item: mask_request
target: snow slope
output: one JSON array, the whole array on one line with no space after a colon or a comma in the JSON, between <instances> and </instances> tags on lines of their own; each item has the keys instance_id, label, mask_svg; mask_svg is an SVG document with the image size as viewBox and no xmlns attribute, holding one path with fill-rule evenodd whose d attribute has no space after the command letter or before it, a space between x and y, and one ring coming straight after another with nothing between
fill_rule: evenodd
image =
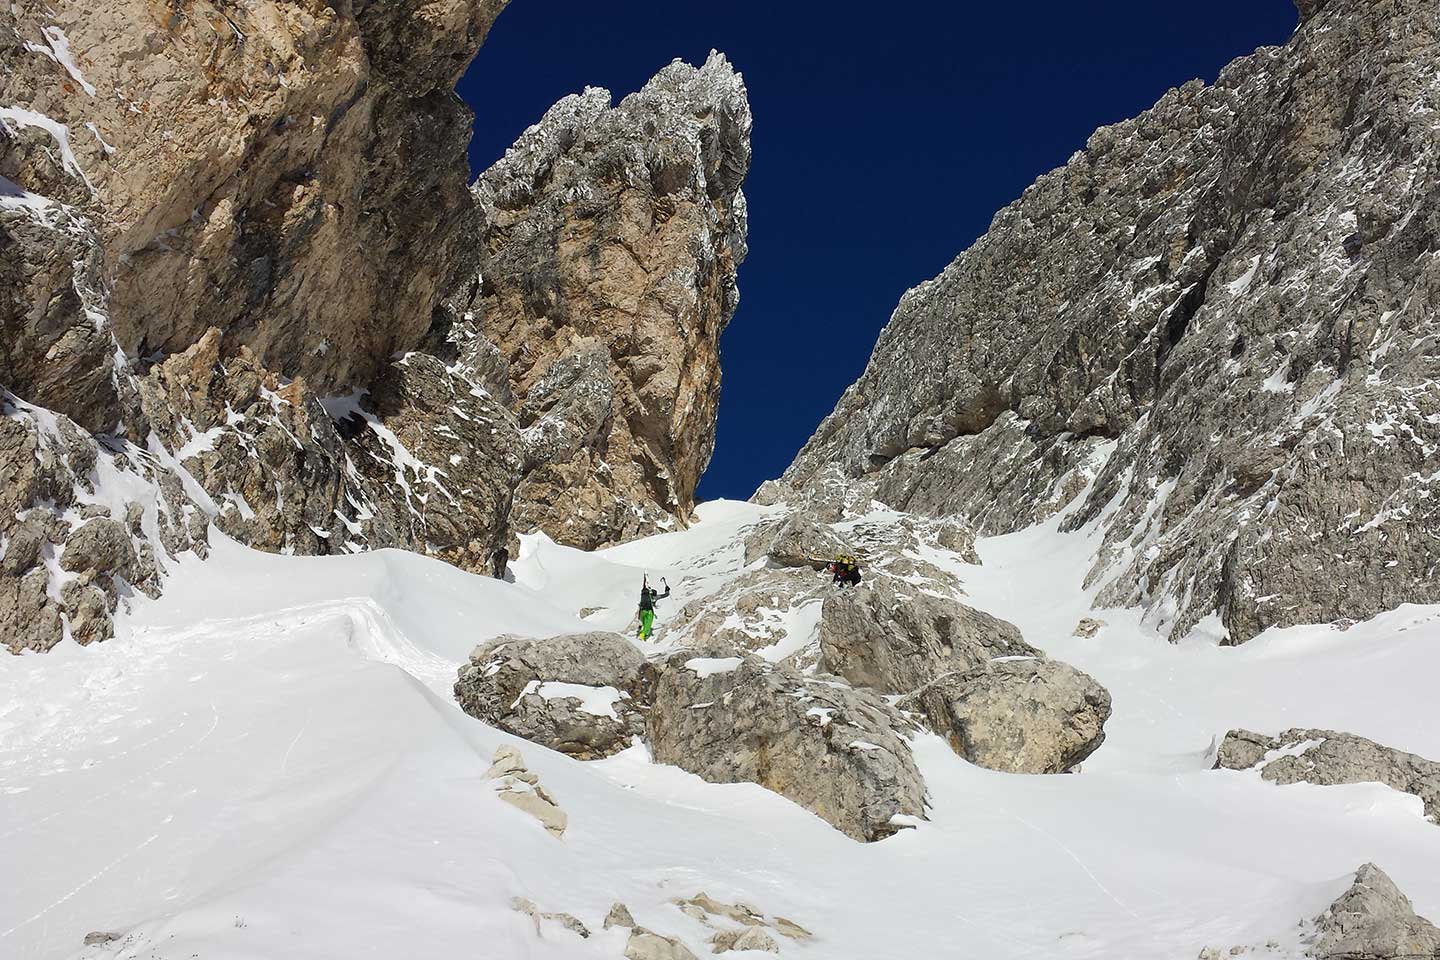
<instances>
[{"instance_id":1,"label":"snow slope","mask_svg":"<svg viewBox=\"0 0 1440 960\"><path fill-rule=\"evenodd\" d=\"M984 567L957 566L973 604L1017 622L1030 642L1089 671L1110 688L1116 704L1107 742L1076 776L1024 777L972 768L931 735L914 745L932 794L931 822L878 844L858 845L790 802L752 785L714 785L648 760L642 747L587 765L517 740L464 716L449 699L454 670L476 642L504 632L540 636L584 629L629 629L640 572L668 576L676 595L660 604L660 618L721 585L743 567L743 533L767 511L747 504L706 504L699 526L590 555L527 537L511 584L475 577L425 558L391 551L339 558L279 558L220 543L207 563L187 559L163 600L140 608L108 643L0 661L0 957L620 958L625 936L598 928L612 901L625 901L640 922L707 954L702 927L667 902L702 891L795 920L817 934L810 944L781 943L781 955L829 960L925 958L1193 958L1203 946L1257 945L1259 955L1293 955L1301 918L1312 916L1341 891L1360 862L1376 860L1431 918L1440 914L1440 828L1421 819L1419 800L1379 786L1277 788L1248 773L1210 771L1213 741L1229 727L1332 726L1440 758L1430 693L1440 660L1440 608L1405 608L1341 633L1329 627L1287 629L1237 649L1163 643L1126 610L1099 613L1109 624L1089 641L1069 634L1089 605L1079 582L1095 545L1089 533L1059 534L1054 523L979 544ZM497 746L514 742L571 819L563 841L497 798L484 773ZM587 941L549 925L541 936L509 903L517 895L580 917L595 933ZM90 930L124 934L109 945L81 947Z\"/></svg>"}]
</instances>

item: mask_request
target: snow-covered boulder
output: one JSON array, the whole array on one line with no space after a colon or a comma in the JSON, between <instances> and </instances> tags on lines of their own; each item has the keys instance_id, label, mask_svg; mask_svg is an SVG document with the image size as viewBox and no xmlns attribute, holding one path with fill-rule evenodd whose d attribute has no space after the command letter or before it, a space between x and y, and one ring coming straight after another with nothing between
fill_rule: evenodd
<instances>
[{"instance_id":1,"label":"snow-covered boulder","mask_svg":"<svg viewBox=\"0 0 1440 960\"><path fill-rule=\"evenodd\" d=\"M982 767L1011 773L1044 774L1068 772L1095 751L1104 740L1104 725L1111 713L1111 699L1106 689L1088 675L1065 663L1037 658L1019 658L988 662L972 670L945 675L901 701L901 706L921 712L935 731L947 739L957 754Z\"/></svg>"},{"instance_id":2,"label":"snow-covered boulder","mask_svg":"<svg viewBox=\"0 0 1440 960\"><path fill-rule=\"evenodd\" d=\"M1292 729L1273 737L1245 730L1232 730L1225 735L1218 752L1216 768L1239 770L1259 768L1263 780L1283 785L1303 782L1320 785L1331 785L1378 782L1421 798L1427 818L1440 823L1440 763L1379 744L1353 734L1328 730Z\"/></svg>"},{"instance_id":3,"label":"snow-covered boulder","mask_svg":"<svg viewBox=\"0 0 1440 960\"><path fill-rule=\"evenodd\" d=\"M467 664L461 667L453 692L464 712L522 738L584 760L603 758L625 748L645 728L639 706L644 700L647 670L646 660L633 645L617 635L599 632L539 639L505 636L476 648Z\"/></svg>"},{"instance_id":4,"label":"snow-covered boulder","mask_svg":"<svg viewBox=\"0 0 1440 960\"><path fill-rule=\"evenodd\" d=\"M831 678L806 676L755 657L712 659L681 653L667 661L656 682L654 701L647 718L648 739L656 761L674 764L713 783L755 782L809 809L851 837L863 841L881 840L906 825L901 817L924 817L925 787L906 740L896 732L905 726L903 718L878 695L853 689Z\"/></svg>"},{"instance_id":5,"label":"snow-covered boulder","mask_svg":"<svg viewBox=\"0 0 1440 960\"><path fill-rule=\"evenodd\" d=\"M704 656L721 657L765 650L767 658L776 659L775 652L806 653L813 663L814 639L822 600L828 587L826 579L806 569L765 567L744 572L713 593L688 602L666 625L667 637Z\"/></svg>"},{"instance_id":6,"label":"snow-covered boulder","mask_svg":"<svg viewBox=\"0 0 1440 960\"><path fill-rule=\"evenodd\" d=\"M825 599L820 622L821 670L843 676L852 683L887 693L907 694L949 672L971 670L997 657L1038 655L1038 651L1026 644L1016 626L959 602L910 589L895 580L886 580L882 586L865 585L835 592Z\"/></svg>"},{"instance_id":7,"label":"snow-covered boulder","mask_svg":"<svg viewBox=\"0 0 1440 960\"><path fill-rule=\"evenodd\" d=\"M1316 938L1306 953L1317 960L1423 960L1440 957L1440 931L1427 920L1416 915L1411 902L1379 867L1367 862L1357 870L1353 884L1314 921Z\"/></svg>"}]
</instances>

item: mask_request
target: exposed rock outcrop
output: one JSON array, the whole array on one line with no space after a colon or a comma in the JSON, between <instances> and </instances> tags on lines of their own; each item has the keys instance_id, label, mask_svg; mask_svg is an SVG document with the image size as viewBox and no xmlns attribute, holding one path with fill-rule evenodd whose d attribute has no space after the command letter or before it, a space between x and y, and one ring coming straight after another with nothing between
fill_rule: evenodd
<instances>
[{"instance_id":1,"label":"exposed rock outcrop","mask_svg":"<svg viewBox=\"0 0 1440 960\"><path fill-rule=\"evenodd\" d=\"M1235 770L1258 769L1265 780L1282 785L1302 782L1325 785L1377 782L1421 798L1426 816L1433 822L1440 823L1440 763L1388 747L1352 734L1328 730L1292 729L1273 737L1245 730L1232 730L1225 735L1218 752L1216 767Z\"/></svg>"},{"instance_id":2,"label":"exposed rock outcrop","mask_svg":"<svg viewBox=\"0 0 1440 960\"><path fill-rule=\"evenodd\" d=\"M899 702L902 708L919 710L936 732L947 739L955 752L973 764L1005 772L1028 774L1057 774L1071 771L1104 742L1104 726L1111 713L1110 693L1090 676L1064 663L1034 657L985 663L977 669L945 675Z\"/></svg>"},{"instance_id":3,"label":"exposed rock outcrop","mask_svg":"<svg viewBox=\"0 0 1440 960\"><path fill-rule=\"evenodd\" d=\"M884 588L861 586L828 594L824 601L819 632L822 670L844 677L852 683L886 693L907 694L948 673L975 669L998 657L1041 655L1023 640L1018 627L956 601L913 590L901 590L895 581L887 581Z\"/></svg>"},{"instance_id":4,"label":"exposed rock outcrop","mask_svg":"<svg viewBox=\"0 0 1440 960\"><path fill-rule=\"evenodd\" d=\"M713 447L718 335L735 308L735 267L744 254L744 200L738 189L749 162L749 114L741 81L718 54L700 71L676 63L619 107L595 115L585 137L558 143L539 127L472 192L465 185L470 114L452 90L506 0L410 0L358 6L262 1L238 10L204 1L162 15L138 0L98 8L69 1L0 11L0 105L0 155L0 384L8 390L0 474L46 476L0 517L0 542L18 541L1 585L0 640L13 649L48 649L68 633L83 641L108 637L119 581L154 593L178 552L205 549L209 524L258 549L309 555L401 546L480 571L511 534L516 487L526 486L520 525L533 525L538 483L604 520L610 538L688 517L695 483ZM39 572L27 553L58 554L72 524L60 510L99 500L130 530L134 569ZM77 427L96 454L74 466L45 458L61 426ZM608 477L607 455L622 478L582 489L551 469ZM508 355L453 306L467 296L503 345ZM575 314L528 309L563 287ZM121 476L145 522L129 524L115 479ZM589 332L574 339L550 326L583 316ZM563 159L574 175L548 192L544 181ZM629 250L628 274L611 261ZM610 252L592 263L592 241Z\"/></svg>"},{"instance_id":5,"label":"exposed rock outcrop","mask_svg":"<svg viewBox=\"0 0 1440 960\"><path fill-rule=\"evenodd\" d=\"M589 548L689 521L696 484L713 451L719 384L718 338L739 304L735 270L745 256L746 210L741 184L749 168L751 119L744 84L722 55L714 54L698 70L677 61L613 108L609 91L593 88L562 100L472 187L482 213L478 270L451 296L449 341L463 364L488 355L484 340L500 347L527 440L528 470L517 496L516 525L539 527L563 543Z\"/></svg>"},{"instance_id":6,"label":"exposed rock outcrop","mask_svg":"<svg viewBox=\"0 0 1440 960\"><path fill-rule=\"evenodd\" d=\"M697 960L696 955L678 939L667 937L636 925L632 930L627 942L624 954L625 960Z\"/></svg>"},{"instance_id":7,"label":"exposed rock outcrop","mask_svg":"<svg viewBox=\"0 0 1440 960\"><path fill-rule=\"evenodd\" d=\"M433 358L390 358L419 344L456 269L474 206L465 184L470 114L452 88L505 2L498 0L415 0L365 7L263 1L238 10L203 2L162 15L138 0L104 5L65 3L0 11L0 243L7 252L0 270L0 377L6 389L0 472L16 478L12 510L0 513L0 542L18 534L20 549L0 590L10 596L0 636L11 649L46 649L68 634L84 643L110 635L110 616L128 590L158 591L169 559L188 548L203 552L209 523L260 549L316 554L400 545L478 567L504 535L521 464L518 429L508 411ZM57 573L40 571L25 553L61 556L75 519L61 514L72 505L104 510L110 521L83 535ZM315 391L354 385L353 424L334 424ZM465 481L442 479L459 466Z\"/></svg>"},{"instance_id":8,"label":"exposed rock outcrop","mask_svg":"<svg viewBox=\"0 0 1440 960\"><path fill-rule=\"evenodd\" d=\"M558 838L562 837L568 825L568 815L540 783L537 775L528 770L519 751L509 746L503 746L497 750L493 763L485 775L497 782L496 791L500 799L535 818L548 833Z\"/></svg>"},{"instance_id":9,"label":"exposed rock outcrop","mask_svg":"<svg viewBox=\"0 0 1440 960\"><path fill-rule=\"evenodd\" d=\"M48 650L68 636L83 644L110 637L112 613L136 594L154 595L159 589L163 559L189 549L203 549L208 516L195 505L179 478L133 444L104 445L67 417L29 405L0 388L0 574L0 640L11 652Z\"/></svg>"},{"instance_id":10,"label":"exposed rock outcrop","mask_svg":"<svg viewBox=\"0 0 1440 960\"><path fill-rule=\"evenodd\" d=\"M1381 869L1371 862L1357 869L1352 886L1315 920L1315 939L1307 948L1307 955L1318 960L1432 960L1440 957L1440 929L1416 914L1410 901Z\"/></svg>"},{"instance_id":11,"label":"exposed rock outcrop","mask_svg":"<svg viewBox=\"0 0 1440 960\"><path fill-rule=\"evenodd\" d=\"M784 568L763 568L743 573L713 593L682 606L665 626L665 638L708 657L763 652L769 658L779 651L806 657L806 667L815 664L814 640L822 602L828 588L826 579L808 569Z\"/></svg>"},{"instance_id":12,"label":"exposed rock outcrop","mask_svg":"<svg viewBox=\"0 0 1440 960\"><path fill-rule=\"evenodd\" d=\"M807 677L757 658L693 658L687 653L672 658L660 675L646 725L653 756L716 783L753 782L804 806L853 838L864 841L881 840L907 825L905 818L923 818L926 792L907 743L895 731L905 726L903 719L878 696L819 677Z\"/></svg>"},{"instance_id":13,"label":"exposed rock outcrop","mask_svg":"<svg viewBox=\"0 0 1440 960\"><path fill-rule=\"evenodd\" d=\"M30 111L9 121L36 134L0 145L0 173L29 191L93 210L114 284L112 315L120 344L132 358L185 350L212 327L225 330L226 353L247 344L261 365L289 377L302 375L322 389L367 382L395 352L417 345L449 283L469 214L466 152L471 116L453 88L507 0L412 0L364 5L263 1L240 5L203 2L164 9L142 0L103 3L63 2L8 8L0 22L6 68L0 75L0 101Z\"/></svg>"},{"instance_id":14,"label":"exposed rock outcrop","mask_svg":"<svg viewBox=\"0 0 1440 960\"><path fill-rule=\"evenodd\" d=\"M853 553L854 547L817 517L801 510L776 523L760 528L746 544L746 559L762 555L772 564L782 567L810 567L813 560L832 560L841 553Z\"/></svg>"},{"instance_id":15,"label":"exposed rock outcrop","mask_svg":"<svg viewBox=\"0 0 1440 960\"><path fill-rule=\"evenodd\" d=\"M114 430L122 418L121 383L115 366L116 344L103 318L105 299L103 250L90 221L80 210L25 191L0 175L0 344L0 384L33 403L66 416L90 432ZM0 159L17 131L6 124L0 140Z\"/></svg>"},{"instance_id":16,"label":"exposed rock outcrop","mask_svg":"<svg viewBox=\"0 0 1440 960\"><path fill-rule=\"evenodd\" d=\"M1023 640L1016 626L963 604L911 588L892 578L879 587L862 586L826 596L819 625L819 669L883 693L906 695L897 705L920 713L932 729L948 741L957 754L978 765L1007 772L1039 774L1068 772L1101 745L1112 706L1108 692L1092 678L1067 664L1050 660Z\"/></svg>"},{"instance_id":17,"label":"exposed rock outcrop","mask_svg":"<svg viewBox=\"0 0 1440 960\"><path fill-rule=\"evenodd\" d=\"M429 354L413 353L391 364L370 391L322 401L301 381L285 382L260 366L246 347L225 359L220 332L213 329L192 347L165 360L138 381L142 410L153 434L199 487L198 498L222 532L259 549L307 554L344 553L366 548L399 547L430 553L471 570L486 569L490 552L504 539L512 494L521 470L519 431L505 408Z\"/></svg>"},{"instance_id":18,"label":"exposed rock outcrop","mask_svg":"<svg viewBox=\"0 0 1440 960\"><path fill-rule=\"evenodd\" d=\"M1015 530L1072 504L1071 525L1100 522L1106 534L1090 578L1102 605L1146 605L1150 624L1177 638L1215 611L1236 644L1269 626L1371 616L1402 603L1440 600L1440 512L1434 452L1440 445L1436 302L1435 224L1440 216L1440 89L1431 81L1440 46L1430 1L1305 0L1301 28L1283 48L1265 49L1229 65L1212 87L1195 81L1166 94L1150 112L1096 132L1067 166L1040 179L938 277L905 294L864 372L765 499L790 491L831 500L837 470L860 496L919 513L967 516L984 534Z\"/></svg>"},{"instance_id":19,"label":"exposed rock outcrop","mask_svg":"<svg viewBox=\"0 0 1440 960\"><path fill-rule=\"evenodd\" d=\"M585 939L590 936L590 931L582 921L570 914L562 912L544 912L531 900L524 898L514 898L511 903L512 909L533 919L536 935L544 939L544 931L549 927L554 926Z\"/></svg>"},{"instance_id":20,"label":"exposed rock outcrop","mask_svg":"<svg viewBox=\"0 0 1440 960\"><path fill-rule=\"evenodd\" d=\"M647 699L649 668L644 658L631 643L614 634L589 633L535 640L506 636L476 648L467 664L461 667L453 692L464 712L513 734L581 759L605 758L625 747L645 729L640 707Z\"/></svg>"},{"instance_id":21,"label":"exposed rock outcrop","mask_svg":"<svg viewBox=\"0 0 1440 960\"><path fill-rule=\"evenodd\" d=\"M718 927L709 938L713 953L719 954L734 951L755 951L778 953L780 948L773 934L778 934L792 941L805 941L813 938L813 934L794 922L782 917L768 918L757 910L742 903L731 904L716 900L702 892L693 897L674 901L681 911L708 927ZM726 925L726 921L739 925L735 926Z\"/></svg>"}]
</instances>

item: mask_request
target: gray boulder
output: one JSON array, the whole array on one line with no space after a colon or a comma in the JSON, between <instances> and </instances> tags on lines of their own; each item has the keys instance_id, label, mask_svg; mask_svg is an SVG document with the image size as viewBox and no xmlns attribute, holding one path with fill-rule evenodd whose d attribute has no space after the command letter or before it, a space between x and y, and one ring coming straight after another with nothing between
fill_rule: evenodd
<instances>
[{"instance_id":1,"label":"gray boulder","mask_svg":"<svg viewBox=\"0 0 1440 960\"><path fill-rule=\"evenodd\" d=\"M1423 918L1417 916L1410 901L1378 866L1368 862L1357 870L1352 886L1314 921L1317 938L1306 953L1317 960L1429 960L1440 957L1440 930Z\"/></svg>"},{"instance_id":2,"label":"gray boulder","mask_svg":"<svg viewBox=\"0 0 1440 960\"><path fill-rule=\"evenodd\" d=\"M647 733L655 760L676 765L713 783L754 782L802 805L858 841L880 840L903 828L895 816L924 817L925 788L907 743L896 731L905 725L901 716L879 697L824 677L809 677L754 657L715 660L679 654L668 661L657 681L654 702L647 719Z\"/></svg>"},{"instance_id":3,"label":"gray boulder","mask_svg":"<svg viewBox=\"0 0 1440 960\"><path fill-rule=\"evenodd\" d=\"M812 559L829 560L842 553L852 553L854 548L812 513L798 512L785 519L774 531L773 537L764 552L770 563L782 567L801 567L812 566ZM761 534L768 533L768 529L762 529ZM747 542L747 557L750 546Z\"/></svg>"},{"instance_id":4,"label":"gray boulder","mask_svg":"<svg viewBox=\"0 0 1440 960\"><path fill-rule=\"evenodd\" d=\"M1005 773L1049 774L1069 772L1104 743L1104 726L1111 712L1111 699L1106 689L1088 675L1062 662L1039 659L991 661L967 672L945 675L900 702L902 708L918 710L937 733L946 738L956 753L972 763Z\"/></svg>"},{"instance_id":5,"label":"gray boulder","mask_svg":"<svg viewBox=\"0 0 1440 960\"><path fill-rule=\"evenodd\" d=\"M47 651L61 641L64 635L63 609L48 594L47 589L49 577L44 567L33 569L18 577L0 576L0 639L12 654L26 650Z\"/></svg>"},{"instance_id":6,"label":"gray boulder","mask_svg":"<svg viewBox=\"0 0 1440 960\"><path fill-rule=\"evenodd\" d=\"M60 559L61 568L70 572L110 575L130 579L137 564L136 548L124 523L108 518L98 518L83 524L70 535Z\"/></svg>"},{"instance_id":7,"label":"gray boulder","mask_svg":"<svg viewBox=\"0 0 1440 960\"><path fill-rule=\"evenodd\" d=\"M932 529L937 545L958 554L967 562L978 565L981 561L975 548L975 530L960 517L945 517L934 522Z\"/></svg>"},{"instance_id":8,"label":"gray boulder","mask_svg":"<svg viewBox=\"0 0 1440 960\"><path fill-rule=\"evenodd\" d=\"M1263 780L1284 785L1302 782L1320 785L1330 785L1378 782L1421 798L1426 816L1433 822L1440 822L1440 763L1388 747L1352 734L1328 730L1292 729L1273 737L1245 730L1232 730L1225 735L1217 755L1216 769L1245 770L1259 768ZM1287 754L1266 759L1267 755L1281 750Z\"/></svg>"},{"instance_id":9,"label":"gray boulder","mask_svg":"<svg viewBox=\"0 0 1440 960\"><path fill-rule=\"evenodd\" d=\"M34 567L39 561L42 549L48 542L43 529L37 522L23 522L16 526L10 533L0 558L0 575L19 576Z\"/></svg>"},{"instance_id":10,"label":"gray boulder","mask_svg":"<svg viewBox=\"0 0 1440 960\"><path fill-rule=\"evenodd\" d=\"M824 602L820 626L821 670L842 676L854 684L889 693L909 693L945 674L971 670L999 656L1039 656L1039 651L1024 642L1018 627L956 601L905 588L899 581L888 580L883 589L865 585L832 593Z\"/></svg>"},{"instance_id":11,"label":"gray boulder","mask_svg":"<svg viewBox=\"0 0 1440 960\"><path fill-rule=\"evenodd\" d=\"M697 960L695 954L676 938L667 937L641 927L632 927L624 953L625 960Z\"/></svg>"},{"instance_id":12,"label":"gray boulder","mask_svg":"<svg viewBox=\"0 0 1440 960\"><path fill-rule=\"evenodd\" d=\"M648 670L644 657L626 640L614 634L596 632L536 640L505 636L476 648L467 664L461 667L453 693L465 713L517 736L583 760L603 758L625 748L645 728L640 706L646 699Z\"/></svg>"}]
</instances>

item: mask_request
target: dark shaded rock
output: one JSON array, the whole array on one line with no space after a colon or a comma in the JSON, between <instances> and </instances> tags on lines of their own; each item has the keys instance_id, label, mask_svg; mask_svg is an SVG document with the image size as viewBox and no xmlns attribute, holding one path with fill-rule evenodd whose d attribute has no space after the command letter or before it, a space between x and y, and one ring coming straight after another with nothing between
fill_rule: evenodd
<instances>
[{"instance_id":1,"label":"dark shaded rock","mask_svg":"<svg viewBox=\"0 0 1440 960\"><path fill-rule=\"evenodd\" d=\"M49 542L43 530L39 524L32 521L20 523L10 531L3 555L0 559L0 574L18 576L28 571L39 561L42 547Z\"/></svg>"}]
</instances>

